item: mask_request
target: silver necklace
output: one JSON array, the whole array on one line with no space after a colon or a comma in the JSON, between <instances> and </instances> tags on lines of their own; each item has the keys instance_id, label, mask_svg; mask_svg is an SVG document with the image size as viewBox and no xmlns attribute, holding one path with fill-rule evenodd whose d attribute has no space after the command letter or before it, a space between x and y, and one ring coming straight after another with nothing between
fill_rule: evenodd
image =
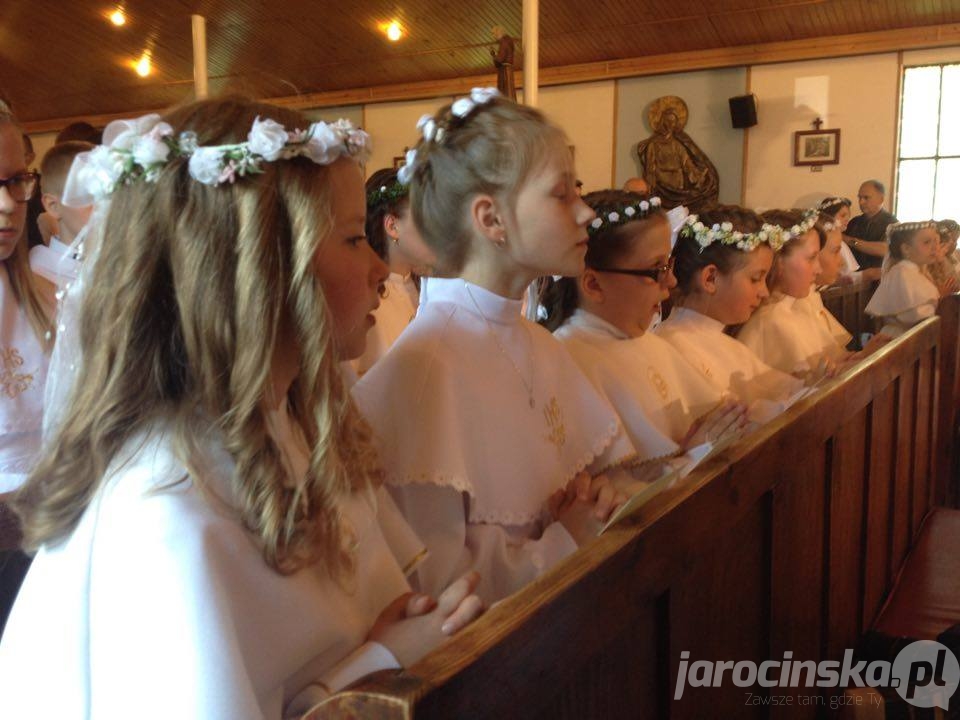
<instances>
[{"instance_id":1,"label":"silver necklace","mask_svg":"<svg viewBox=\"0 0 960 720\"><path fill-rule=\"evenodd\" d=\"M529 408L534 409L536 405L534 397L534 388L535 364L532 351L533 347L533 342L528 330L524 325L524 329L527 333L531 349L531 363L530 382L528 383L524 376L502 344L492 326L481 309L478 303L474 297L467 282L463 281L466 290L477 312L483 320L489 333L495 341L499 351L508 362L521 382L528 395Z\"/></svg>"}]
</instances>

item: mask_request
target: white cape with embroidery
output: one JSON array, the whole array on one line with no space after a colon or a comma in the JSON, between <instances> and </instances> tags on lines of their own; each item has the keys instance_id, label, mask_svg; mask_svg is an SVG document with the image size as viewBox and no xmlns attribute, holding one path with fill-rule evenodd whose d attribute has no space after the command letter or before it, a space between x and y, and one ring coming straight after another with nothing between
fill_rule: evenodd
<instances>
[{"instance_id":1,"label":"white cape with embroidery","mask_svg":"<svg viewBox=\"0 0 960 720\"><path fill-rule=\"evenodd\" d=\"M892 337L900 335L914 325L935 314L940 297L937 287L922 271L920 266L908 260L902 260L891 265L885 270L878 287L865 309L867 314L882 318L884 325L881 332Z\"/></svg>"},{"instance_id":2,"label":"white cape with embroidery","mask_svg":"<svg viewBox=\"0 0 960 720\"><path fill-rule=\"evenodd\" d=\"M749 406L751 419L760 422L768 421L785 409L791 398L804 387L799 379L773 368L761 361L753 351L738 340L726 334L722 323L701 313L682 307L675 307L666 321L657 327L655 333L669 343L721 393L731 393L741 402Z\"/></svg>"},{"instance_id":3,"label":"white cape with embroidery","mask_svg":"<svg viewBox=\"0 0 960 720\"><path fill-rule=\"evenodd\" d=\"M48 717L105 720L189 718L271 720L296 716L327 694L318 681L334 691L371 672L397 665L390 651L377 643L364 643L371 626L385 606L409 589L400 567L413 547L408 544L396 558L384 535L401 521L385 492L349 498L342 503L343 518L355 534L355 574L340 585L315 567L284 577L267 566L253 537L242 527L229 503L232 460L216 441L205 442L197 464L199 475L216 496L204 499L173 452L170 436L156 432L134 439L113 464L112 475L65 542L42 548L34 561L12 611L0 648L0 718Z\"/></svg>"},{"instance_id":4,"label":"white cape with embroidery","mask_svg":"<svg viewBox=\"0 0 960 720\"><path fill-rule=\"evenodd\" d=\"M544 512L547 499L585 467L597 471L635 456L613 409L593 388L561 344L544 329L521 318L521 301L507 299L458 279L429 279L429 299L422 299L419 314L390 350L354 387L354 397L371 424L394 498L431 555L422 565L417 579L425 592L439 591L461 571L475 567L482 575L480 594L489 601L511 594L576 547L559 523L550 523Z\"/></svg>"},{"instance_id":5,"label":"white cape with embroidery","mask_svg":"<svg viewBox=\"0 0 960 720\"><path fill-rule=\"evenodd\" d=\"M811 312L807 303L795 297L776 293L756 311L738 333L737 338L767 364L786 373L805 372L816 368L823 357L831 361L841 360L846 354L845 348L840 345L823 319Z\"/></svg>"},{"instance_id":6,"label":"white cape with embroidery","mask_svg":"<svg viewBox=\"0 0 960 720\"><path fill-rule=\"evenodd\" d=\"M41 442L41 430L43 415L43 396L48 368L49 359L13 292L6 264L0 262L0 494L15 491L25 480L36 461Z\"/></svg>"},{"instance_id":7,"label":"white cape with embroidery","mask_svg":"<svg viewBox=\"0 0 960 720\"><path fill-rule=\"evenodd\" d=\"M723 395L677 352L669 343L649 332L639 337L631 338L603 319L579 308L555 334L565 345L584 372L616 409L641 461L674 454L694 421L716 407L721 401Z\"/></svg>"}]
</instances>

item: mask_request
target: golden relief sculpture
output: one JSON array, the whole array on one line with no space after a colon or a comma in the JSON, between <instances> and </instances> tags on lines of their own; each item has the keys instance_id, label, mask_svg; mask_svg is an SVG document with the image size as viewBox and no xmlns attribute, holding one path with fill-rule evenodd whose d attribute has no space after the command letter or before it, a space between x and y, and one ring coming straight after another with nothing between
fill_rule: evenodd
<instances>
[{"instance_id":1,"label":"golden relief sculpture","mask_svg":"<svg viewBox=\"0 0 960 720\"><path fill-rule=\"evenodd\" d=\"M638 144L637 151L643 172L643 178L649 186L651 195L659 196L666 209L685 204L693 214L717 202L719 190L719 177L715 166L684 130L689 114L686 103L678 96L663 96L653 101L647 113L648 122L653 134Z\"/></svg>"},{"instance_id":2,"label":"golden relief sculpture","mask_svg":"<svg viewBox=\"0 0 960 720\"><path fill-rule=\"evenodd\" d=\"M34 379L33 374L16 372L23 366L24 361L18 350L13 347L2 347L0 351L0 393L11 399L16 398L32 386Z\"/></svg>"}]
</instances>

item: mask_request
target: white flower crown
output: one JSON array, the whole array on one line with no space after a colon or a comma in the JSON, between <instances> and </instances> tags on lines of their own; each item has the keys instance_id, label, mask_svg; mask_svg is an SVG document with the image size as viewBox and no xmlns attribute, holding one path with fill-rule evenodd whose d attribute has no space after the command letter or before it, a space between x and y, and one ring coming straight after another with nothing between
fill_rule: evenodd
<instances>
[{"instance_id":1,"label":"white flower crown","mask_svg":"<svg viewBox=\"0 0 960 720\"><path fill-rule=\"evenodd\" d=\"M587 229L590 235L600 231L605 226L614 226L641 219L661 208L661 198L652 196L649 200L643 200L637 203L627 205L618 210L614 210L600 214L590 223Z\"/></svg>"},{"instance_id":2,"label":"white flower crown","mask_svg":"<svg viewBox=\"0 0 960 720\"><path fill-rule=\"evenodd\" d=\"M894 232L905 231L916 231L931 228L939 231L937 222L932 219L927 221L899 222L888 225L885 232L886 239L889 240L891 236Z\"/></svg>"},{"instance_id":3,"label":"white flower crown","mask_svg":"<svg viewBox=\"0 0 960 720\"><path fill-rule=\"evenodd\" d=\"M760 231L753 233L734 231L731 222L718 223L708 228L699 220L697 215L689 215L680 231L680 236L694 239L700 247L700 252L716 242L726 245L731 245L742 251L751 252L764 243L768 244L774 252L778 251L789 241L803 235L813 228L819 216L819 211L814 208L805 211L801 222L787 229L775 224L764 223Z\"/></svg>"},{"instance_id":4,"label":"white flower crown","mask_svg":"<svg viewBox=\"0 0 960 720\"><path fill-rule=\"evenodd\" d=\"M698 243L701 252L714 243L733 246L742 251L751 252L762 244L767 244L776 252L784 245L782 229L776 225L764 223L760 231L752 233L746 233L734 230L732 223L728 222L714 224L710 227L705 226L694 213L686 218L678 236L692 239Z\"/></svg>"},{"instance_id":5,"label":"white flower crown","mask_svg":"<svg viewBox=\"0 0 960 720\"><path fill-rule=\"evenodd\" d=\"M450 112L456 118L463 120L479 106L485 105L495 98L502 96L497 88L488 87L486 88L473 88L469 96L458 99L451 105ZM442 143L447 133L447 128L438 123L434 115L424 114L419 119L416 126L422 137L424 142L431 142ZM416 148L406 151L405 158L405 164L398 170L398 181L405 185L409 184L416 166L417 157Z\"/></svg>"},{"instance_id":6,"label":"white flower crown","mask_svg":"<svg viewBox=\"0 0 960 720\"><path fill-rule=\"evenodd\" d=\"M139 180L155 183L162 168L171 160L187 158L190 176L204 185L216 186L250 174L263 173L263 163L305 156L319 165L329 165L344 155L362 160L369 156L371 144L368 134L342 119L331 124L314 122L305 130L288 131L274 120L257 117L254 121L246 142L214 146L199 146L196 134L188 130L175 137L172 127L154 113L134 120L113 121L104 131L105 144L76 157L66 184L75 197L87 196L91 202L107 197L120 186Z\"/></svg>"}]
</instances>

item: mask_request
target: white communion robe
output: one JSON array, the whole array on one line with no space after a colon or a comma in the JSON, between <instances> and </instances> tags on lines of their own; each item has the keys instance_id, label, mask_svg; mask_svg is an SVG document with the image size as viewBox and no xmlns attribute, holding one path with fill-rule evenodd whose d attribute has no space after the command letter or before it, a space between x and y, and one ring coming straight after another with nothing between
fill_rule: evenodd
<instances>
[{"instance_id":1,"label":"white communion robe","mask_svg":"<svg viewBox=\"0 0 960 720\"><path fill-rule=\"evenodd\" d=\"M656 330L656 334L672 345L686 361L699 370L720 392L729 393L748 406L750 418L758 422L768 421L788 407L793 397L804 388L801 380L767 365L749 348L738 340L726 334L722 322L685 307L675 307L667 319Z\"/></svg>"},{"instance_id":2,"label":"white communion robe","mask_svg":"<svg viewBox=\"0 0 960 720\"><path fill-rule=\"evenodd\" d=\"M379 358L383 356L413 319L416 314L419 302L419 295L415 284L409 276L405 277L396 273L391 273L385 283L386 292L374 314L376 323L367 333L367 346L362 356L352 362L357 374L361 376L367 372Z\"/></svg>"},{"instance_id":3,"label":"white communion robe","mask_svg":"<svg viewBox=\"0 0 960 720\"><path fill-rule=\"evenodd\" d=\"M352 532L355 572L339 584L316 566L283 576L266 565L257 542L230 508L232 460L217 440L200 439L201 452L194 465L208 491L201 493L174 452L171 436L159 425L133 439L112 464L106 480L67 539L40 549L21 589L0 644L0 717L100 720L170 720L272 720L299 715L323 697L373 671L398 666L387 648L364 640L383 608L410 588L385 536L385 530L403 522L384 489L354 495L342 502L343 521ZM289 462L305 469L306 454Z\"/></svg>"},{"instance_id":4,"label":"white communion robe","mask_svg":"<svg viewBox=\"0 0 960 720\"><path fill-rule=\"evenodd\" d=\"M819 337L826 352L832 351L835 347L839 356L846 352L846 348L852 339L852 335L824 305L821 294L816 287L812 287L810 292L806 297L796 299L796 307L810 315L820 330Z\"/></svg>"},{"instance_id":5,"label":"white communion robe","mask_svg":"<svg viewBox=\"0 0 960 720\"><path fill-rule=\"evenodd\" d=\"M562 341L584 373L615 408L641 460L657 458L675 453L693 423L720 403L724 394L711 384L668 343L650 331L633 339L599 316L579 308L554 334Z\"/></svg>"},{"instance_id":6,"label":"white communion robe","mask_svg":"<svg viewBox=\"0 0 960 720\"><path fill-rule=\"evenodd\" d=\"M575 550L575 542L559 522L552 522L544 507L550 496L583 469L598 472L636 457L613 409L594 389L562 346L547 330L521 317L521 301L505 298L460 279L430 278L430 298L422 303L417 317L389 351L354 387L354 397L371 425L390 488L402 512L430 553L413 578L423 592L436 593L465 570L476 569L482 577L477 593L489 603L515 592Z\"/></svg>"},{"instance_id":7,"label":"white communion robe","mask_svg":"<svg viewBox=\"0 0 960 720\"><path fill-rule=\"evenodd\" d=\"M825 322L797 298L775 292L750 318L739 331L737 338L754 352L763 362L786 373L804 373L817 368L822 358L835 362L843 359L847 353L846 349L838 343Z\"/></svg>"},{"instance_id":8,"label":"white communion robe","mask_svg":"<svg viewBox=\"0 0 960 720\"><path fill-rule=\"evenodd\" d=\"M935 314L940 297L938 288L915 262L907 260L901 260L889 266L882 276L878 287L865 309L867 314L881 318L884 324L881 333L893 337L901 335L914 325Z\"/></svg>"},{"instance_id":9,"label":"white communion robe","mask_svg":"<svg viewBox=\"0 0 960 720\"><path fill-rule=\"evenodd\" d=\"M6 265L0 261L0 495L16 490L25 480L36 461L41 443L44 389L49 363L49 357L32 327L23 308L15 297ZM53 298L43 298L50 301L50 310L53 311Z\"/></svg>"}]
</instances>

